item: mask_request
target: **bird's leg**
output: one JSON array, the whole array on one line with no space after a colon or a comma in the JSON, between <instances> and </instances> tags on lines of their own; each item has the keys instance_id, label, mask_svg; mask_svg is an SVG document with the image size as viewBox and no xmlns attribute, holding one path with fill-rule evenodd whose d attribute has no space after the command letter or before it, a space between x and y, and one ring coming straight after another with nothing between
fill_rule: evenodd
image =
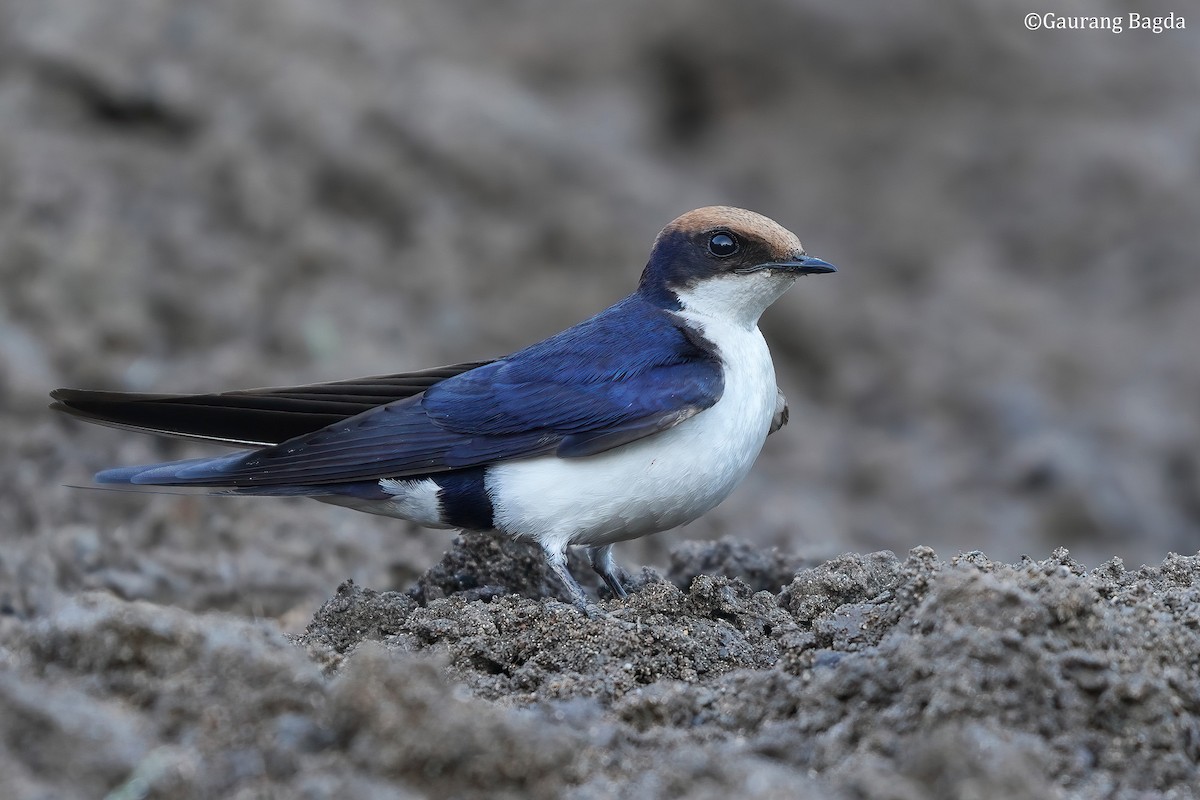
<instances>
[{"instance_id":1,"label":"bird's leg","mask_svg":"<svg viewBox=\"0 0 1200 800\"><path fill-rule=\"evenodd\" d=\"M570 573L567 567L566 551L565 547L558 546L543 548L547 565L558 578L565 588L570 596L572 604L587 614L590 603L583 589Z\"/></svg>"},{"instance_id":2,"label":"bird's leg","mask_svg":"<svg viewBox=\"0 0 1200 800\"><path fill-rule=\"evenodd\" d=\"M605 582L616 598L626 598L628 593L623 585L623 571L616 565L612 555L612 544L588 547L587 552L591 564L594 570Z\"/></svg>"}]
</instances>

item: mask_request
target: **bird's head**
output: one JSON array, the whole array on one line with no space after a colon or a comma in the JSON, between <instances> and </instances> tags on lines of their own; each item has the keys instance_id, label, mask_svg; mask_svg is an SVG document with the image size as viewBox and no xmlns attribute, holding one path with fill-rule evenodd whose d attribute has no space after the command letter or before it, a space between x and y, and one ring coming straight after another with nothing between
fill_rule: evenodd
<instances>
[{"instance_id":1,"label":"bird's head","mask_svg":"<svg viewBox=\"0 0 1200 800\"><path fill-rule=\"evenodd\" d=\"M677 308L753 326L765 309L779 297L802 275L837 272L833 265L807 255L796 236L769 218L740 208L713 206L690 211L668 224L657 237L639 285L639 293L660 305Z\"/></svg>"}]
</instances>

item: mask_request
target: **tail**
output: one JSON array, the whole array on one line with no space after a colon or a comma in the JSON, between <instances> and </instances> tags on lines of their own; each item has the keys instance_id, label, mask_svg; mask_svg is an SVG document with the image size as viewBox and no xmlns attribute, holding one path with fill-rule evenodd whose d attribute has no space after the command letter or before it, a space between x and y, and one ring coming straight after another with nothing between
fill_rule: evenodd
<instances>
[{"instance_id":1,"label":"tail","mask_svg":"<svg viewBox=\"0 0 1200 800\"><path fill-rule=\"evenodd\" d=\"M191 484L198 480L209 481L218 481L229 469L238 465L253 451L240 451L226 456L195 458L168 462L112 468L96 473L94 480L100 484L163 486L183 486Z\"/></svg>"},{"instance_id":2,"label":"tail","mask_svg":"<svg viewBox=\"0 0 1200 800\"><path fill-rule=\"evenodd\" d=\"M102 486L78 487L124 491L137 491L150 493L219 495L226 496L295 496L325 498L344 497L366 500L392 499L395 495L382 489L378 480L353 481L341 484L220 487L219 482L229 469L238 467L242 460L258 451L249 450L218 457L200 458L105 469L94 476L94 481ZM195 486L197 480L206 485ZM170 491L164 491L159 487L169 487Z\"/></svg>"}]
</instances>

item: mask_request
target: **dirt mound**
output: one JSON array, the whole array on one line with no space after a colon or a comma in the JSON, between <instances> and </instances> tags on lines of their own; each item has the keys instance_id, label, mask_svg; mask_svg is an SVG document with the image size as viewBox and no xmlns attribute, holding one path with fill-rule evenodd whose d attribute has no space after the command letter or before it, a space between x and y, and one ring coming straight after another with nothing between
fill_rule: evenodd
<instances>
[{"instance_id":1,"label":"dirt mound","mask_svg":"<svg viewBox=\"0 0 1200 800\"><path fill-rule=\"evenodd\" d=\"M856 797L1191 797L1200 780L1200 628L1200 557L1171 556L1159 567L1128 571L1117 561L1086 571L1061 550L1046 560L1001 565L976 552L945 562L923 548L900 560L888 553L849 555L799 571L778 591L755 591L736 576L699 574L684 588L648 569L627 601L605 601L590 618L555 598L513 595L503 585L546 587L539 563L485 537L464 537L410 593L378 592L345 582L292 643L274 625L85 593L42 620L5 623L0 644L0 774L5 797L216 796L271 792L284 796L637 796ZM470 586L419 602L413 597L443 583L448 567L494 558L488 600ZM723 541L688 544L678 558L722 560L733 574L776 557Z\"/></svg>"}]
</instances>

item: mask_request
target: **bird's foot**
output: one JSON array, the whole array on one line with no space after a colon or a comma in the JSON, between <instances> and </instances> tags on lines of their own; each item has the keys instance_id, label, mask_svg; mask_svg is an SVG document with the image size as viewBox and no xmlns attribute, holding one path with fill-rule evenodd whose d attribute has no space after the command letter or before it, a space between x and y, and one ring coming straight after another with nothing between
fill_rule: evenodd
<instances>
[{"instance_id":1,"label":"bird's foot","mask_svg":"<svg viewBox=\"0 0 1200 800\"><path fill-rule=\"evenodd\" d=\"M628 580L628 576L612 557L612 544L607 545L588 547L587 551L589 559L594 571L601 577L616 598L627 598L628 593L624 585Z\"/></svg>"},{"instance_id":2,"label":"bird's foot","mask_svg":"<svg viewBox=\"0 0 1200 800\"><path fill-rule=\"evenodd\" d=\"M567 567L565 549L561 551L546 550L546 560L549 567L566 589L572 605L589 620L613 624L624 630L632 630L638 626L616 616L588 598L587 594L570 573ZM610 557L607 561L609 575L605 576L604 572L599 573L619 597L628 596L620 582ZM595 550L608 550L610 547L603 547ZM597 563L593 557L593 567Z\"/></svg>"}]
</instances>

